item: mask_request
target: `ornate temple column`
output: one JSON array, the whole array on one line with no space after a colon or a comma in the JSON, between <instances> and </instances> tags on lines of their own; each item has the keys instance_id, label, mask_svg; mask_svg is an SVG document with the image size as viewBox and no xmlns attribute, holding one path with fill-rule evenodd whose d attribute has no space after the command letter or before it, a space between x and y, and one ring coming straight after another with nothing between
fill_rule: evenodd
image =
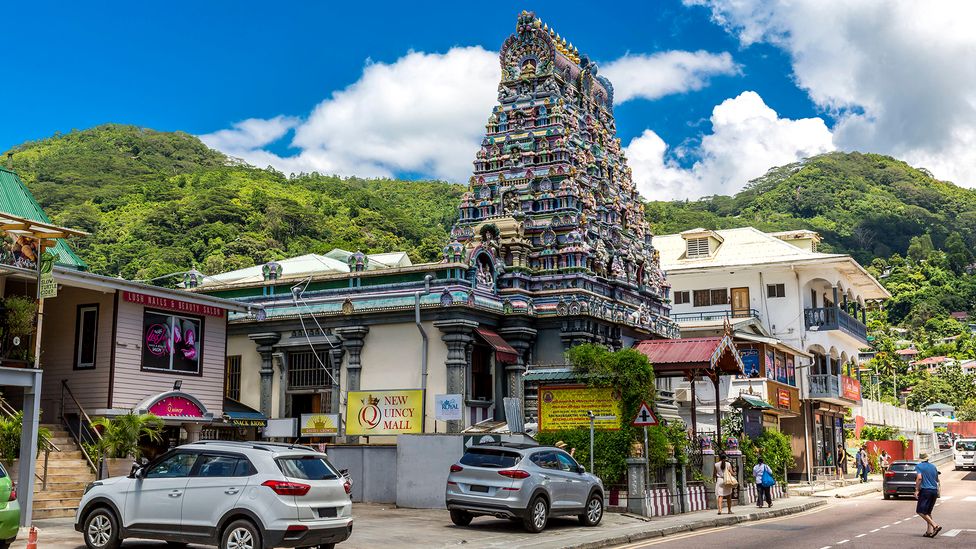
<instances>
[{"instance_id":1,"label":"ornate temple column","mask_svg":"<svg viewBox=\"0 0 976 549\"><path fill-rule=\"evenodd\" d=\"M248 337L257 344L257 351L261 355L260 384L260 412L269 418L273 417L271 408L272 404L273 374L274 374L273 361L273 346L279 342L281 335L276 332L250 334Z\"/></svg>"},{"instance_id":2,"label":"ornate temple column","mask_svg":"<svg viewBox=\"0 0 976 549\"><path fill-rule=\"evenodd\" d=\"M441 338L447 346L448 354L445 362L446 370L446 393L466 395L466 370L469 364L466 349L469 343L473 342L473 331L479 324L473 320L455 319L435 321L434 324L443 334ZM448 433L457 433L464 429L464 420L448 421Z\"/></svg>"},{"instance_id":3,"label":"ornate temple column","mask_svg":"<svg viewBox=\"0 0 976 549\"><path fill-rule=\"evenodd\" d=\"M523 377L527 368L526 359L528 352L534 344L537 333L536 329L525 326L511 326L498 329L499 333L518 353L517 363L505 365L507 396L520 399L524 403L524 386Z\"/></svg>"},{"instance_id":4,"label":"ornate temple column","mask_svg":"<svg viewBox=\"0 0 976 549\"><path fill-rule=\"evenodd\" d=\"M331 391L330 400L331 404L330 413L340 413L341 404L340 395L341 394L342 368L343 355L345 354L345 350L340 341L340 345L330 349L330 363L333 369L333 373L336 377L336 387Z\"/></svg>"},{"instance_id":5,"label":"ornate temple column","mask_svg":"<svg viewBox=\"0 0 976 549\"><path fill-rule=\"evenodd\" d=\"M364 340L369 331L367 326L346 326L334 330L342 342L342 350L348 353L346 368L347 381L346 386L346 391L353 391L360 390L361 370L361 354L364 344ZM341 350L337 364L341 366Z\"/></svg>"}]
</instances>

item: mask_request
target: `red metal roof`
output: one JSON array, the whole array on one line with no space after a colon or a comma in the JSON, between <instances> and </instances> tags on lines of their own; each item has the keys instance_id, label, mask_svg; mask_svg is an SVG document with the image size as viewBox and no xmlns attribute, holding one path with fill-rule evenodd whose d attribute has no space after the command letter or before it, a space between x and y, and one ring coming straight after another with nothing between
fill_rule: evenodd
<instances>
[{"instance_id":1,"label":"red metal roof","mask_svg":"<svg viewBox=\"0 0 976 549\"><path fill-rule=\"evenodd\" d=\"M518 352L507 343L503 338L493 331L486 328L478 328L475 330L483 340L496 350L496 358L500 361L506 363L515 363L518 359Z\"/></svg>"},{"instance_id":2,"label":"red metal roof","mask_svg":"<svg viewBox=\"0 0 976 549\"><path fill-rule=\"evenodd\" d=\"M907 348L909 349L904 349L896 350L895 353L899 355L905 356L910 355L916 355L920 352L916 349L912 348Z\"/></svg>"},{"instance_id":3,"label":"red metal roof","mask_svg":"<svg viewBox=\"0 0 976 549\"><path fill-rule=\"evenodd\" d=\"M934 357L929 357L915 362L915 365L923 365L940 364L949 360L946 356L936 356Z\"/></svg>"},{"instance_id":4,"label":"red metal roof","mask_svg":"<svg viewBox=\"0 0 976 549\"><path fill-rule=\"evenodd\" d=\"M652 365L674 363L703 363L710 365L712 356L722 341L723 337L707 337L703 338L648 340L639 342L635 348L647 357Z\"/></svg>"}]
</instances>

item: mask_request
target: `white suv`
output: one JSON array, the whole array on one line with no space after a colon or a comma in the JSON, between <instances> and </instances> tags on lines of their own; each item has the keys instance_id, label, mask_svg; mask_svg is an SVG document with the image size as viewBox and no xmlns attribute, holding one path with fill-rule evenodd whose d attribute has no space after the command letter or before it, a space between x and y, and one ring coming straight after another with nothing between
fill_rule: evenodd
<instances>
[{"instance_id":1,"label":"white suv","mask_svg":"<svg viewBox=\"0 0 976 549\"><path fill-rule=\"evenodd\" d=\"M137 538L163 540L177 545L194 544L217 545L222 549L268 549L276 547L294 547L330 549L351 535L353 524L350 484L322 454L304 446L256 442L204 441L181 446L168 452L152 462L135 468L130 476L104 479L88 485L75 518L75 529L83 533L88 549L117 549L124 538Z\"/></svg>"}]
</instances>

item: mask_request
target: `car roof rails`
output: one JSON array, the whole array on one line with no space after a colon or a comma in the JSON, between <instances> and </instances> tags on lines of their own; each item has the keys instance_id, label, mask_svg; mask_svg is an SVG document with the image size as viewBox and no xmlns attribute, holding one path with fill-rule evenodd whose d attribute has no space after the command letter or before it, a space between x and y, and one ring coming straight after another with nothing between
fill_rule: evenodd
<instances>
[{"instance_id":1,"label":"car roof rails","mask_svg":"<svg viewBox=\"0 0 976 549\"><path fill-rule=\"evenodd\" d=\"M290 443L255 441L236 441L214 440L201 440L187 444L190 445L208 445L241 446L268 451L280 448L305 450L320 453L318 450L306 445Z\"/></svg>"}]
</instances>

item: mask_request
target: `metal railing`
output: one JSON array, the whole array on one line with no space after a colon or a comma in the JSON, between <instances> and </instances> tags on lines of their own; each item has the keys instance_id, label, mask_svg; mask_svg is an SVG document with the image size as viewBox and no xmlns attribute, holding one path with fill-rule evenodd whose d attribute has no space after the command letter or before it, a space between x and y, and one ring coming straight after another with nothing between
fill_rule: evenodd
<instances>
[{"instance_id":1,"label":"metal railing","mask_svg":"<svg viewBox=\"0 0 976 549\"><path fill-rule=\"evenodd\" d=\"M838 398L841 396L840 389L840 376L829 374L809 374L808 379L810 384L809 393L810 398Z\"/></svg>"},{"instance_id":2,"label":"metal railing","mask_svg":"<svg viewBox=\"0 0 976 549\"><path fill-rule=\"evenodd\" d=\"M671 313L671 319L676 322L712 321L717 320L747 318L761 318L758 310L752 309L738 309L734 310L709 311L678 313Z\"/></svg>"},{"instance_id":3,"label":"metal railing","mask_svg":"<svg viewBox=\"0 0 976 549\"><path fill-rule=\"evenodd\" d=\"M74 396L66 380L62 380L60 404L60 417L69 435L74 439L86 461L96 476L100 476L100 470L85 447L85 445L99 442L102 438L100 432L93 427L91 419L83 407ZM70 399L68 403L73 406L74 414L70 413L65 400L66 395Z\"/></svg>"},{"instance_id":4,"label":"metal railing","mask_svg":"<svg viewBox=\"0 0 976 549\"><path fill-rule=\"evenodd\" d=\"M806 329L827 330L841 330L859 339L864 342L867 342L867 330L864 324L839 307L821 307L819 308L808 308L804 309L804 317Z\"/></svg>"},{"instance_id":5,"label":"metal railing","mask_svg":"<svg viewBox=\"0 0 976 549\"><path fill-rule=\"evenodd\" d=\"M46 490L47 486L48 467L50 451L61 452L61 449L58 447L46 436L39 434L39 449L44 452L44 461L42 474L38 474L35 469L35 476L42 484L42 490ZM0 395L0 413L11 419L15 418L18 412L11 404Z\"/></svg>"}]
</instances>

